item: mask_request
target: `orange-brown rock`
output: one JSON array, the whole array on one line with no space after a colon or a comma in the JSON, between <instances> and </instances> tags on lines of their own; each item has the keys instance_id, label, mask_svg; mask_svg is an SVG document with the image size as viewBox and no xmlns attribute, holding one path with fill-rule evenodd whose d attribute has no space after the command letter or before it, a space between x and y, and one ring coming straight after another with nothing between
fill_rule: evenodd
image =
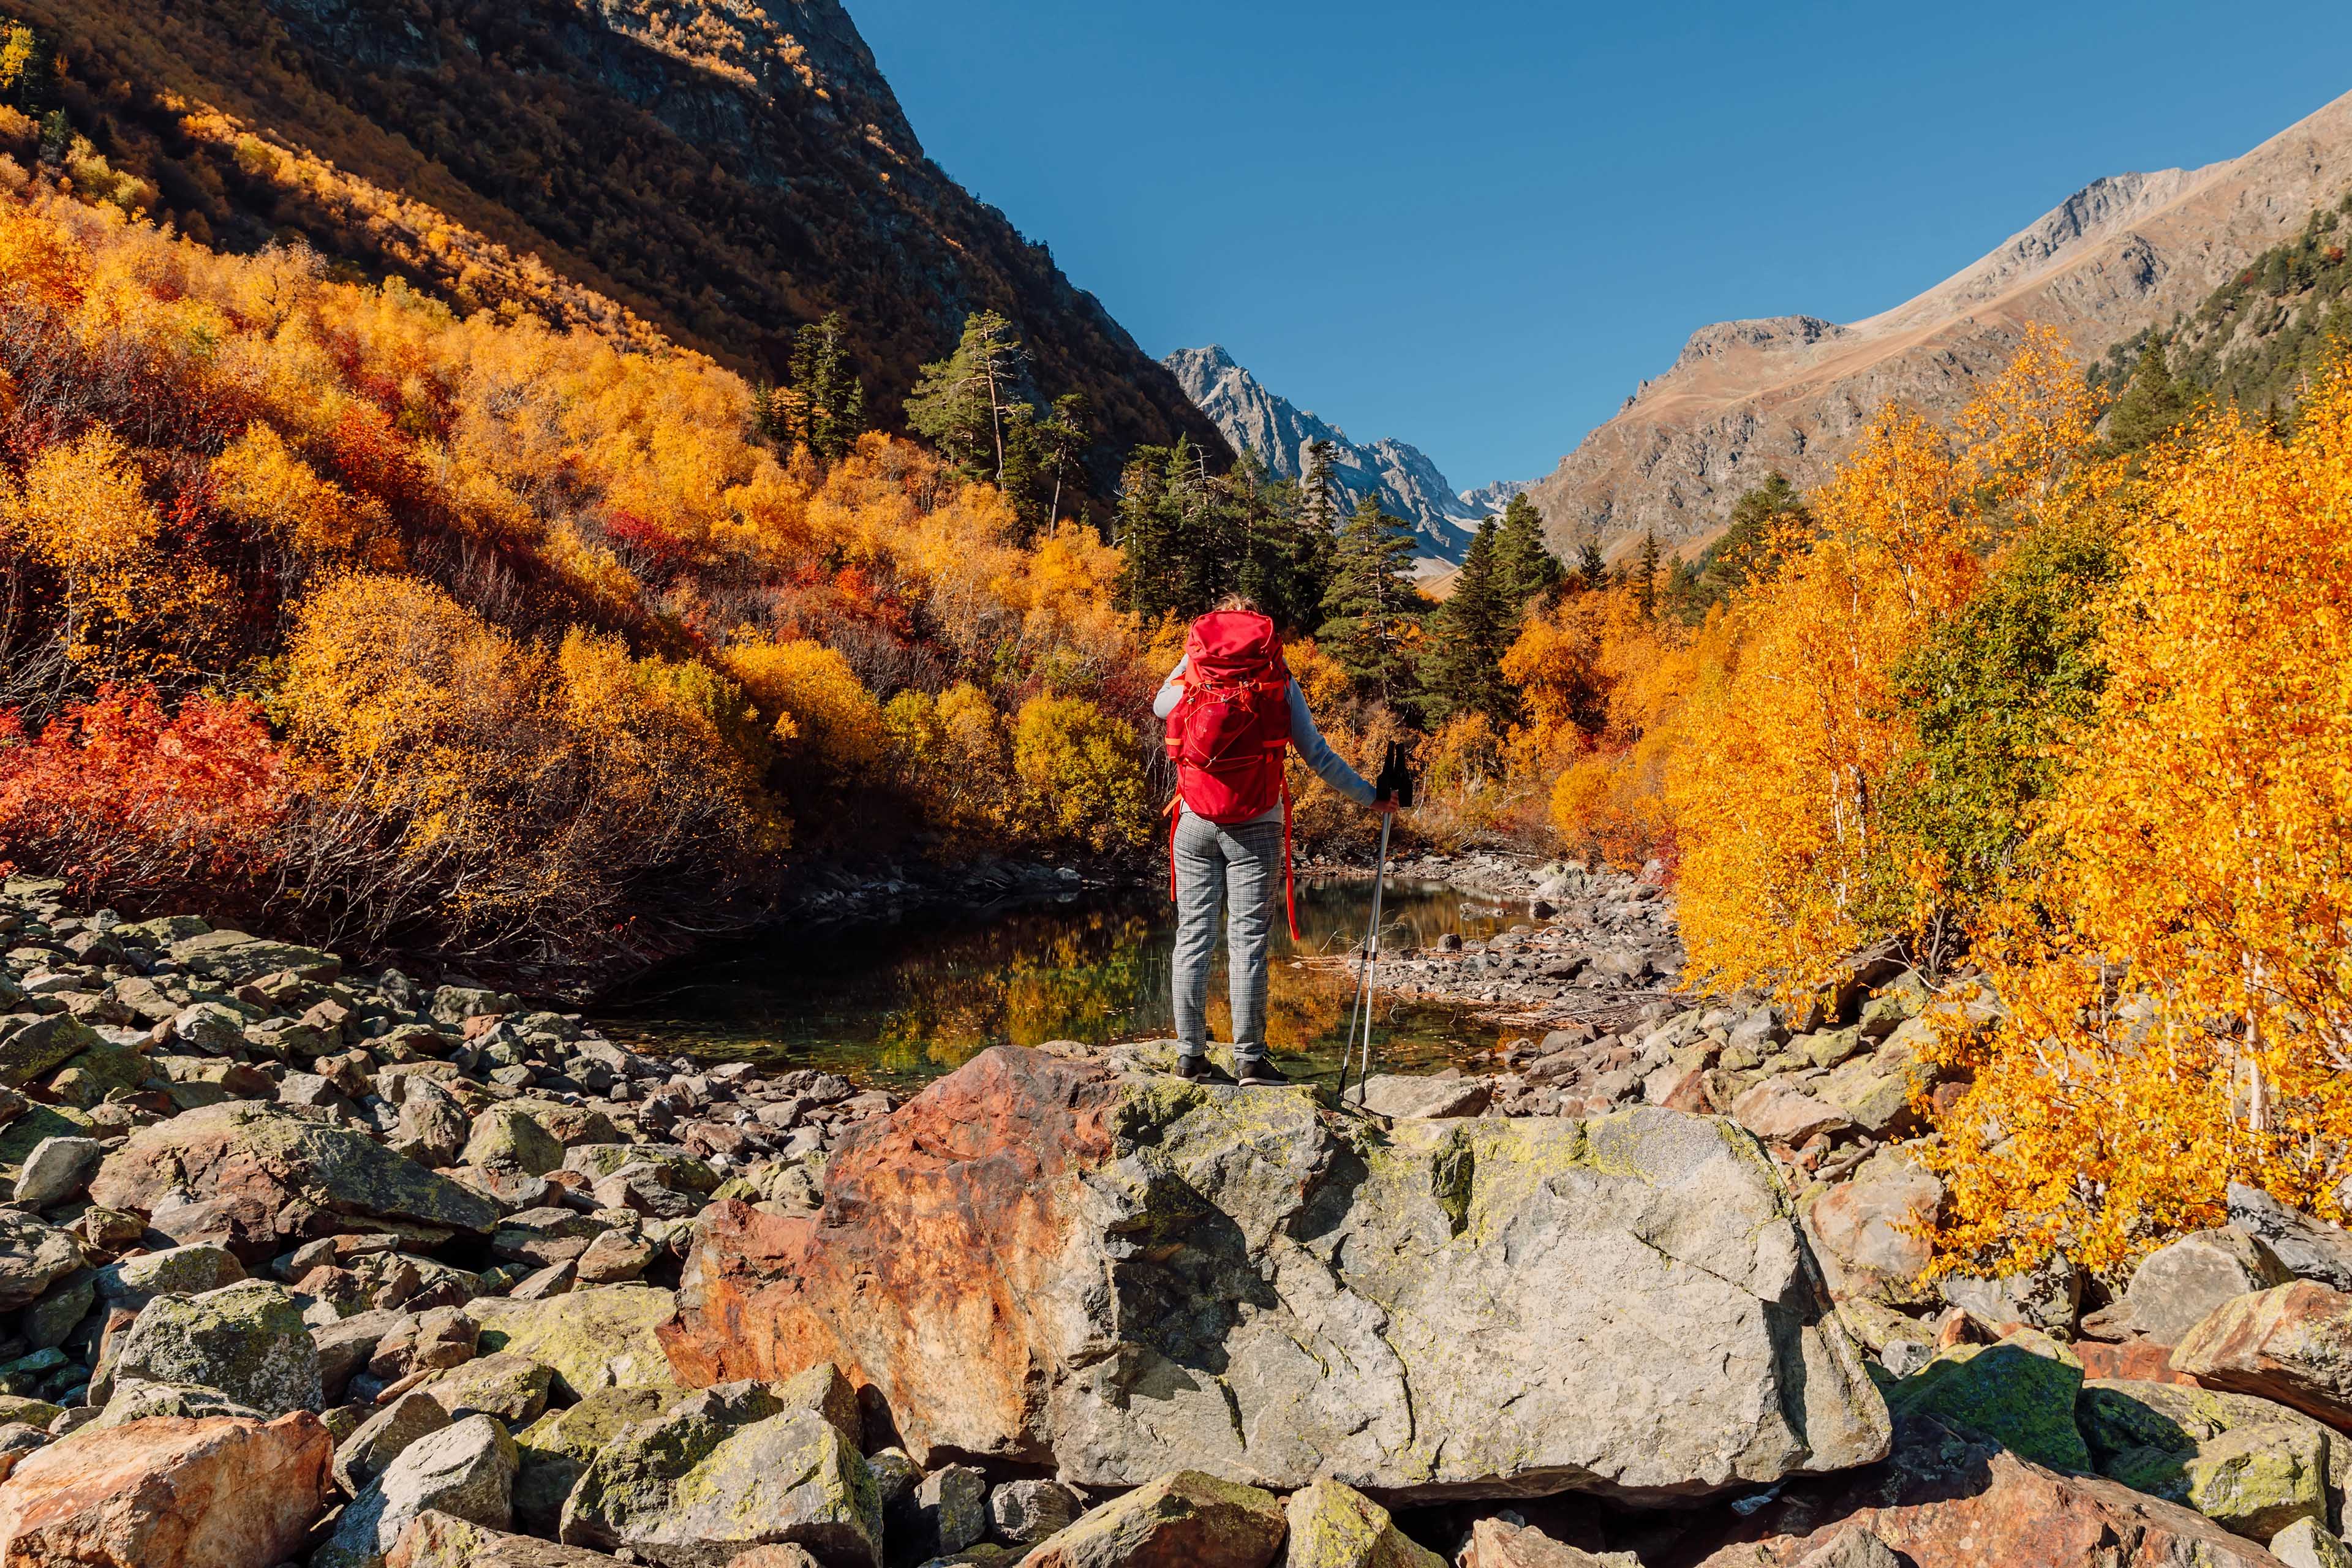
<instances>
[{"instance_id":1,"label":"orange-brown rock","mask_svg":"<svg viewBox=\"0 0 2352 1568\"><path fill-rule=\"evenodd\" d=\"M426 1510L409 1522L384 1560L384 1568L621 1568L621 1560L575 1547L494 1530L437 1510Z\"/></svg>"},{"instance_id":2,"label":"orange-brown rock","mask_svg":"<svg viewBox=\"0 0 2352 1568\"><path fill-rule=\"evenodd\" d=\"M1607 1568L1611 1561L1558 1541L1539 1530L1493 1518L1477 1520L1461 1553L1457 1568Z\"/></svg>"},{"instance_id":3,"label":"orange-brown rock","mask_svg":"<svg viewBox=\"0 0 2352 1568\"><path fill-rule=\"evenodd\" d=\"M2113 1343L2082 1339L2069 1347L2084 1364L2085 1380L2126 1380L2168 1383L2197 1387L2199 1380L2170 1366L2174 1347L2147 1340L2134 1340Z\"/></svg>"},{"instance_id":4,"label":"orange-brown rock","mask_svg":"<svg viewBox=\"0 0 2352 1568\"><path fill-rule=\"evenodd\" d=\"M2308 1280L2298 1281L2239 1297L2214 1310L2184 1336L2169 1364L2206 1386L2256 1395L2293 1406L2340 1428L2352 1426L2352 1295Z\"/></svg>"},{"instance_id":5,"label":"orange-brown rock","mask_svg":"<svg viewBox=\"0 0 2352 1568\"><path fill-rule=\"evenodd\" d=\"M829 1361L856 1384L884 1384L906 1443L919 1457L939 1450L1037 1463L1052 1460L1041 1407L1055 1360L1050 1327L1039 1321L1059 1279L1076 1190L1058 1178L1107 1161L1112 1145L1107 1114L1118 1097L1112 1074L1030 1051L991 1051L917 1097L890 1118L857 1127L829 1165L824 1209L816 1216L774 1216L733 1201L709 1209L682 1295L683 1311L661 1337L680 1380L691 1387L747 1378L779 1381Z\"/></svg>"},{"instance_id":6,"label":"orange-brown rock","mask_svg":"<svg viewBox=\"0 0 2352 1568\"><path fill-rule=\"evenodd\" d=\"M310 1414L299 1412L266 1423L238 1418L152 1418L77 1435L26 1457L0 1489L0 1568L266 1568L293 1556L325 1508L333 1443L325 1426Z\"/></svg>"},{"instance_id":7,"label":"orange-brown rock","mask_svg":"<svg viewBox=\"0 0 2352 1568\"><path fill-rule=\"evenodd\" d=\"M1956 1438L1928 1423L1905 1422L1892 1459L1857 1473L1848 1484L1809 1483L1765 1508L1738 1532L1739 1538L1706 1557L1696 1568L1793 1568L1859 1526L1912 1568L2276 1568L2277 1561L2256 1542L2236 1536L2200 1514L2095 1476L2066 1474L2041 1467L2002 1449Z\"/></svg>"}]
</instances>

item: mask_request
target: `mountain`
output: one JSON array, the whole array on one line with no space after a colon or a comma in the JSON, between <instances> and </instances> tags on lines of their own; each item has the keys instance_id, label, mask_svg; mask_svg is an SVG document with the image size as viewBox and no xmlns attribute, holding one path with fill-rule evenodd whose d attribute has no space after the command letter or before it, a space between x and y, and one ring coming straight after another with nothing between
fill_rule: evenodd
<instances>
[{"instance_id":1,"label":"mountain","mask_svg":"<svg viewBox=\"0 0 2352 1568\"><path fill-rule=\"evenodd\" d=\"M1316 440L1328 441L1333 448L1330 474L1346 510L1367 494L1377 495L1384 510L1412 525L1422 541L1422 560L1428 568L1458 563L1475 522L1489 513L1455 490L1427 456L1408 443L1385 437L1364 447L1350 440L1343 431L1269 390L1218 344L1172 353L1161 362L1194 404L1208 416L1235 448L1254 454L1274 478L1302 478L1307 447Z\"/></svg>"},{"instance_id":2,"label":"mountain","mask_svg":"<svg viewBox=\"0 0 2352 1568\"><path fill-rule=\"evenodd\" d=\"M1036 244L930 162L849 15L833 0L13 0L8 9L61 44L63 107L115 169L146 184L151 212L229 250L299 237L338 263L412 279L467 306L509 306L561 321L624 318L760 378L782 379L795 328L838 310L877 418L890 424L920 364L952 349L966 313L992 307L1026 335L1038 392L1087 391L1106 439L1095 465L1110 474L1129 444L1222 440L1159 364Z\"/></svg>"},{"instance_id":3,"label":"mountain","mask_svg":"<svg viewBox=\"0 0 2352 1568\"><path fill-rule=\"evenodd\" d=\"M1717 323L1695 332L1672 367L1640 388L1531 489L1554 547L1564 552L1595 534L1618 554L1653 530L1664 544L1688 550L1721 531L1735 499L1777 468L1801 486L1824 480L1875 411L1890 399L1948 418L2007 361L2029 323L2056 327L2082 360L2095 360L2110 344L2190 310L2263 252L2299 233L2315 209L2333 205L2352 183L2352 94L2346 95L2241 157L2199 169L2117 175L2095 181L1986 256L1902 306L1847 325L1802 315Z\"/></svg>"}]
</instances>

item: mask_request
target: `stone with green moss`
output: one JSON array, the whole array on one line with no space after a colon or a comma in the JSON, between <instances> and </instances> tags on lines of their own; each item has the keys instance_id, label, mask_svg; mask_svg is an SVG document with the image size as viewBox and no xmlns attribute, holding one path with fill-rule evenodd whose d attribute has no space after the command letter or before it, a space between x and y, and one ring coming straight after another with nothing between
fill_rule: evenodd
<instances>
[{"instance_id":1,"label":"stone with green moss","mask_svg":"<svg viewBox=\"0 0 2352 1568\"><path fill-rule=\"evenodd\" d=\"M625 1548L640 1560L673 1568L702 1568L754 1547L772 1544L801 1545L829 1568L879 1568L883 1523L878 1490L862 1455L834 1426L814 1412L787 1410L768 1384L726 1384L684 1398L656 1416L627 1426L592 1459L563 1506L558 1532L565 1544L608 1551Z\"/></svg>"},{"instance_id":2,"label":"stone with green moss","mask_svg":"<svg viewBox=\"0 0 2352 1568\"><path fill-rule=\"evenodd\" d=\"M1336 1480L1324 1478L1291 1496L1286 1504L1287 1542L1285 1568L1445 1568L1444 1560L1405 1536L1394 1524L1388 1510L1361 1493Z\"/></svg>"},{"instance_id":3,"label":"stone with green moss","mask_svg":"<svg viewBox=\"0 0 2352 1568\"><path fill-rule=\"evenodd\" d=\"M469 1302L467 1311L481 1324L480 1352L511 1352L549 1368L555 1397L572 1402L602 1388L669 1385L675 1376L655 1331L676 1314L676 1295L667 1289L646 1285L620 1285L575 1290L535 1302L490 1298Z\"/></svg>"},{"instance_id":4,"label":"stone with green moss","mask_svg":"<svg viewBox=\"0 0 2352 1568\"><path fill-rule=\"evenodd\" d=\"M1924 1416L1957 1432L1995 1442L2034 1462L2074 1470L2089 1470L2092 1458L2074 1422L2074 1405L2084 1382L2082 1363L2070 1351L2032 1330L2019 1330L1994 1345L1960 1345L1947 1350L1887 1392L1887 1405L1896 1417Z\"/></svg>"},{"instance_id":5,"label":"stone with green moss","mask_svg":"<svg viewBox=\"0 0 2352 1568\"><path fill-rule=\"evenodd\" d=\"M92 1109L118 1091L128 1092L140 1089L152 1074L152 1065L139 1053L102 1043L94 1045L68 1060L51 1079L49 1088L57 1102L82 1110Z\"/></svg>"},{"instance_id":6,"label":"stone with green moss","mask_svg":"<svg viewBox=\"0 0 2352 1568\"><path fill-rule=\"evenodd\" d=\"M669 1385L603 1389L563 1409L548 1412L517 1436L521 1465L514 1489L515 1518L529 1531L552 1536L559 1527L562 1506L588 1463L630 1426L652 1418L688 1396L685 1391Z\"/></svg>"},{"instance_id":7,"label":"stone with green moss","mask_svg":"<svg viewBox=\"0 0 2352 1568\"><path fill-rule=\"evenodd\" d=\"M2300 1519L2336 1529L2346 1483L2352 1479L2352 1441L2307 1415L2252 1396L2170 1384L2101 1379L2085 1384L2077 1405L2077 1421L2099 1472L2133 1489L2190 1507L2239 1535L2264 1542Z\"/></svg>"},{"instance_id":8,"label":"stone with green moss","mask_svg":"<svg viewBox=\"0 0 2352 1568\"><path fill-rule=\"evenodd\" d=\"M103 1045L101 1038L89 1026L69 1013L33 1016L27 1020L7 1019L17 1026L0 1037L0 1083L20 1088L88 1049Z\"/></svg>"},{"instance_id":9,"label":"stone with green moss","mask_svg":"<svg viewBox=\"0 0 2352 1568\"><path fill-rule=\"evenodd\" d=\"M273 1416L322 1407L320 1370L315 1343L300 1309L284 1288L262 1281L247 1280L191 1297L160 1296L147 1304L128 1331L110 1367L115 1380L192 1384L212 1389Z\"/></svg>"},{"instance_id":10,"label":"stone with green moss","mask_svg":"<svg viewBox=\"0 0 2352 1568\"><path fill-rule=\"evenodd\" d=\"M437 1375L424 1389L443 1407L453 1421L478 1414L489 1414L512 1429L537 1420L549 1403L552 1374L549 1368L525 1355L506 1352L481 1356Z\"/></svg>"}]
</instances>

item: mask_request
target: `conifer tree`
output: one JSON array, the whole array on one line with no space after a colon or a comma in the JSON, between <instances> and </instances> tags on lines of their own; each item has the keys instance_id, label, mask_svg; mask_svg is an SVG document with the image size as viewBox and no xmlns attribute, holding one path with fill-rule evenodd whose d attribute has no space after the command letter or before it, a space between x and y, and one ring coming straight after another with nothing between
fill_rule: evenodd
<instances>
[{"instance_id":1,"label":"conifer tree","mask_svg":"<svg viewBox=\"0 0 2352 1568\"><path fill-rule=\"evenodd\" d=\"M1026 352L1012 322L992 310L969 316L956 349L948 358L924 365L904 407L908 426L931 441L940 453L971 478L1002 483L1006 467L1005 418L1026 362Z\"/></svg>"},{"instance_id":2,"label":"conifer tree","mask_svg":"<svg viewBox=\"0 0 2352 1568\"><path fill-rule=\"evenodd\" d=\"M2107 447L2116 454L2138 451L2161 440L2188 418L2194 405L2193 393L2172 376L2162 335L2151 331L2130 382L2107 415Z\"/></svg>"},{"instance_id":3,"label":"conifer tree","mask_svg":"<svg viewBox=\"0 0 2352 1568\"><path fill-rule=\"evenodd\" d=\"M1598 592L1609 586L1611 574L1597 540L1588 539L1580 547L1578 575L1584 591Z\"/></svg>"},{"instance_id":4,"label":"conifer tree","mask_svg":"<svg viewBox=\"0 0 2352 1568\"><path fill-rule=\"evenodd\" d=\"M1645 533L1633 585L1635 603L1644 616L1654 616L1656 611L1658 584L1657 581L1661 553L1654 531Z\"/></svg>"},{"instance_id":5,"label":"conifer tree","mask_svg":"<svg viewBox=\"0 0 2352 1568\"><path fill-rule=\"evenodd\" d=\"M1512 610L1514 621L1529 604L1560 584L1566 570L1543 540L1540 512L1524 494L1513 496L1503 513L1496 542L1498 590Z\"/></svg>"},{"instance_id":6,"label":"conifer tree","mask_svg":"<svg viewBox=\"0 0 2352 1568\"><path fill-rule=\"evenodd\" d=\"M1078 480L1085 452L1093 443L1093 410L1090 397L1084 391L1073 391L1055 399L1052 416L1037 428L1041 444L1041 466L1050 476L1052 487L1045 516L1048 527L1059 521L1061 502L1066 482Z\"/></svg>"},{"instance_id":7,"label":"conifer tree","mask_svg":"<svg viewBox=\"0 0 2352 1568\"><path fill-rule=\"evenodd\" d=\"M1478 526L1449 596L1429 620L1421 669L1423 713L1433 723L1467 712L1484 712L1500 727L1516 718L1516 694L1502 674L1501 660L1516 635L1521 614L1505 574L1506 563L1498 524L1490 517Z\"/></svg>"},{"instance_id":8,"label":"conifer tree","mask_svg":"<svg viewBox=\"0 0 2352 1568\"><path fill-rule=\"evenodd\" d=\"M851 370L845 346L845 326L839 312L832 312L820 322L806 323L796 333L789 367L793 393L789 401L777 400L785 414L789 438L807 447L812 455L829 464L845 456L865 428L863 383Z\"/></svg>"},{"instance_id":9,"label":"conifer tree","mask_svg":"<svg viewBox=\"0 0 2352 1568\"><path fill-rule=\"evenodd\" d=\"M1360 693L1394 704L1409 695L1411 670L1409 633L1418 611L1419 596L1410 579L1416 539L1405 523L1382 512L1375 496L1363 497L1336 542L1334 575L1323 599L1324 622L1318 638L1352 679Z\"/></svg>"}]
</instances>

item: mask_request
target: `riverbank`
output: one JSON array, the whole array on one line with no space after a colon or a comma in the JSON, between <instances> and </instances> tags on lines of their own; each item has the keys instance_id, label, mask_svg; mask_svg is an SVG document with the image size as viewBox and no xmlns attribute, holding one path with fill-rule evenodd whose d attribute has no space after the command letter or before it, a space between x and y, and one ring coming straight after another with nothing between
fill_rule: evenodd
<instances>
[{"instance_id":1,"label":"riverbank","mask_svg":"<svg viewBox=\"0 0 2352 1568\"><path fill-rule=\"evenodd\" d=\"M567 1014L178 917L128 922L60 903L57 884L19 877L0 889L0 1563L337 1568L1950 1568L2101 1562L2097 1542L2128 1539L2141 1562L2251 1568L2339 1561L2339 1451L2352 1421L2316 1344L2352 1330L2352 1236L2245 1193L2228 1229L2179 1240L2117 1281L2053 1267L2005 1281L1926 1278L1941 1187L1915 1157L1923 1109L1945 1088L1927 1033L1984 1026L1999 1005L1980 989L1935 993L1889 965L1857 966L1819 1018L1653 999L1613 1028L1575 1019L1506 1052L1498 1072L1375 1076L1360 1112L1309 1090L1180 1083L1167 1042L993 1047L909 1099L830 1073L644 1057ZM1665 956L1672 900L1643 879L1538 868L1544 913L1475 949L1416 956L1427 984L1569 1007L1626 989L1582 983L1601 952ZM1521 975L1520 959L1582 943L1575 976Z\"/></svg>"}]
</instances>

